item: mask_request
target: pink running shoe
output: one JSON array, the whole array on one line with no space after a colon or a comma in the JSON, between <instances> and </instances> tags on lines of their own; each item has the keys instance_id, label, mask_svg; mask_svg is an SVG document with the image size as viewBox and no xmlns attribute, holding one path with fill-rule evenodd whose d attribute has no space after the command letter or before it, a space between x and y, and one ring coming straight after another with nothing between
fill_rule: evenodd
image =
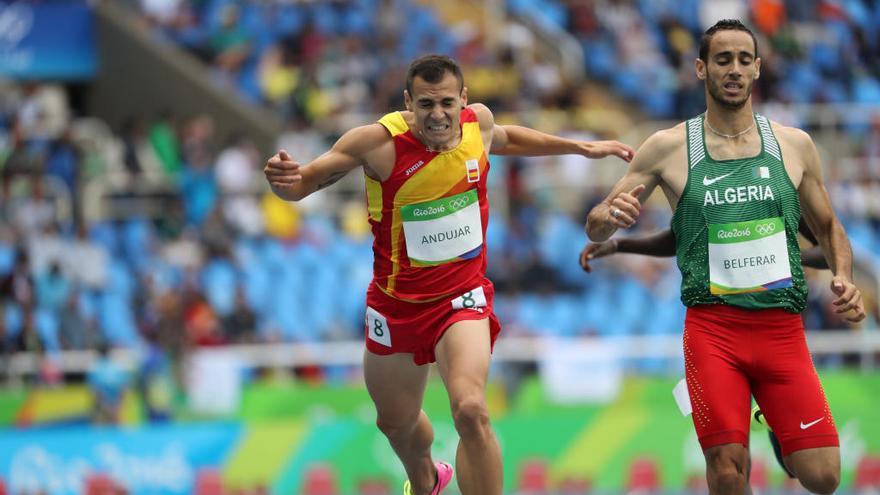
<instances>
[{"instance_id":1,"label":"pink running shoe","mask_svg":"<svg viewBox=\"0 0 880 495\"><path fill-rule=\"evenodd\" d=\"M451 481L454 476L454 471L452 466L448 463L442 461L434 462L437 472L437 482L429 495L439 495L443 490ZM404 485L404 495L413 495L411 489L411 485L409 480L407 480Z\"/></svg>"}]
</instances>

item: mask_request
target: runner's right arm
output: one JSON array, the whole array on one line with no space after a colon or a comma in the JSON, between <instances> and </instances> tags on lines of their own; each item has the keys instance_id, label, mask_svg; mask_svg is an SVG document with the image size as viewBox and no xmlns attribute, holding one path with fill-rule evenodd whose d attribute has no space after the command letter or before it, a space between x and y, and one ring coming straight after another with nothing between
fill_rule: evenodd
<instances>
[{"instance_id":1,"label":"runner's right arm","mask_svg":"<svg viewBox=\"0 0 880 495\"><path fill-rule=\"evenodd\" d=\"M827 261L821 247L819 246L814 246L801 251L801 264L806 267L825 270L829 268Z\"/></svg>"},{"instance_id":2,"label":"runner's right arm","mask_svg":"<svg viewBox=\"0 0 880 495\"><path fill-rule=\"evenodd\" d=\"M264 171L267 180L274 193L284 200L297 201L336 182L352 170L372 161L370 157L378 152L382 145L391 142L389 134L381 124L373 124L355 128L347 132L326 152L305 166L299 163L285 150L281 150L267 161Z\"/></svg>"},{"instance_id":3,"label":"runner's right arm","mask_svg":"<svg viewBox=\"0 0 880 495\"><path fill-rule=\"evenodd\" d=\"M649 235L639 237L627 238L621 238L616 241L618 253L627 253L640 254L658 257L668 257L675 256L676 250L675 237L671 229L668 229Z\"/></svg>"},{"instance_id":4,"label":"runner's right arm","mask_svg":"<svg viewBox=\"0 0 880 495\"><path fill-rule=\"evenodd\" d=\"M669 155L678 143L677 138L672 132L660 131L650 136L638 150L629 166L627 173L619 180L607 197L590 211L585 228L589 238L595 242L605 241L619 228L628 228L635 224L641 209L640 199L647 198L660 182L661 176L661 164L665 156Z\"/></svg>"}]
</instances>

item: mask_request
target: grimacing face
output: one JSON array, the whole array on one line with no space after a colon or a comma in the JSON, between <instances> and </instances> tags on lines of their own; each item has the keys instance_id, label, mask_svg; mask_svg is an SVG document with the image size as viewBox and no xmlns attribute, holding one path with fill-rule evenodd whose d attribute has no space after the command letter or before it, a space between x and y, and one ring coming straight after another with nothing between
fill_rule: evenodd
<instances>
[{"instance_id":1,"label":"grimacing face","mask_svg":"<svg viewBox=\"0 0 880 495\"><path fill-rule=\"evenodd\" d=\"M429 83L420 77L415 77L412 83L412 94L405 90L404 95L406 108L414 114L416 127L415 132L420 139L430 148L434 150L447 150L457 145L460 137L460 112L467 103L467 88L459 90L459 82L453 73L446 72L439 83Z\"/></svg>"},{"instance_id":2,"label":"grimacing face","mask_svg":"<svg viewBox=\"0 0 880 495\"><path fill-rule=\"evenodd\" d=\"M747 32L735 30L719 30L712 36L706 62L697 59L696 65L698 77L706 82L706 90L709 97L722 107L731 110L736 110L743 107L749 100L754 82L759 77L761 60L755 56L755 47L751 36Z\"/></svg>"}]
</instances>

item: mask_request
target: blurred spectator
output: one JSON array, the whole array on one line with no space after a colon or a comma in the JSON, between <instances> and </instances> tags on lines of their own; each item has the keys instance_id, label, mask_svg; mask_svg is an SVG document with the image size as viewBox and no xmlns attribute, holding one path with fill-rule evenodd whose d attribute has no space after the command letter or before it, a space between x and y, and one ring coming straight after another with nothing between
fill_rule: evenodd
<instances>
[{"instance_id":1,"label":"blurred spectator","mask_svg":"<svg viewBox=\"0 0 880 495\"><path fill-rule=\"evenodd\" d=\"M214 208L217 200L218 193L212 168L212 157L203 149L187 154L186 164L181 179L181 195L183 199L185 210L185 217L187 224L198 226L202 225Z\"/></svg>"},{"instance_id":2,"label":"blurred spectator","mask_svg":"<svg viewBox=\"0 0 880 495\"><path fill-rule=\"evenodd\" d=\"M183 296L178 290L169 290L154 294L153 299L149 305L155 309L155 320L152 325L144 329L147 333L146 340L159 348L166 357L170 368L174 391L185 391L183 378L184 374L183 362L190 347L188 336L184 330L183 307Z\"/></svg>"},{"instance_id":3,"label":"blurred spectator","mask_svg":"<svg viewBox=\"0 0 880 495\"><path fill-rule=\"evenodd\" d=\"M862 154L866 162L866 168L871 177L880 178L880 110L876 110L874 114L870 131L865 139Z\"/></svg>"},{"instance_id":4,"label":"blurred spectator","mask_svg":"<svg viewBox=\"0 0 880 495\"><path fill-rule=\"evenodd\" d=\"M46 197L43 180L33 180L29 194L7 199L5 203L9 215L8 220L24 237L30 237L52 227L57 211L53 200Z\"/></svg>"},{"instance_id":5,"label":"blurred spectator","mask_svg":"<svg viewBox=\"0 0 880 495\"><path fill-rule=\"evenodd\" d=\"M59 342L62 350L83 350L96 349L101 340L95 319L86 317L80 309L80 292L71 289L63 306L58 310L59 328Z\"/></svg>"},{"instance_id":6,"label":"blurred spectator","mask_svg":"<svg viewBox=\"0 0 880 495\"><path fill-rule=\"evenodd\" d=\"M230 252L233 244L234 234L224 217L224 205L218 202L207 217L201 227L201 243L204 247L208 258L227 256Z\"/></svg>"},{"instance_id":7,"label":"blurred spectator","mask_svg":"<svg viewBox=\"0 0 880 495\"><path fill-rule=\"evenodd\" d=\"M209 347L221 345L226 343L222 330L218 316L206 299L199 292L193 292L192 295L184 309L184 330L188 339L193 345Z\"/></svg>"},{"instance_id":8,"label":"blurred spectator","mask_svg":"<svg viewBox=\"0 0 880 495\"><path fill-rule=\"evenodd\" d=\"M29 144L27 140L23 126L17 118L13 117L8 126L2 157L2 166L4 182L4 193L8 192L9 184L15 176L24 175L31 176L39 173L40 148Z\"/></svg>"},{"instance_id":9,"label":"blurred spectator","mask_svg":"<svg viewBox=\"0 0 880 495\"><path fill-rule=\"evenodd\" d=\"M223 317L221 321L224 334L225 340L231 343L240 344L251 344L256 343L256 326L257 324L256 315L253 310L249 307L245 292L242 286L236 287L235 304L233 311L229 314Z\"/></svg>"},{"instance_id":10,"label":"blurred spectator","mask_svg":"<svg viewBox=\"0 0 880 495\"><path fill-rule=\"evenodd\" d=\"M63 260L65 273L69 274L72 281L85 290L99 290L104 288L107 282L108 268L111 258L106 247L89 238L85 225L80 224L73 239L67 240Z\"/></svg>"},{"instance_id":11,"label":"blurred spectator","mask_svg":"<svg viewBox=\"0 0 880 495\"><path fill-rule=\"evenodd\" d=\"M294 93L300 87L303 76L302 59L300 53L298 39L289 35L281 38L264 50L260 57L257 70L259 85L264 99L273 106L279 109L284 116L289 118L295 114L296 110L293 105Z\"/></svg>"},{"instance_id":12,"label":"blurred spectator","mask_svg":"<svg viewBox=\"0 0 880 495\"><path fill-rule=\"evenodd\" d=\"M68 126L60 136L49 145L45 165L45 173L61 182L66 190L56 192L70 198L73 217L78 220L80 209L80 172L81 152L72 138L72 129Z\"/></svg>"},{"instance_id":13,"label":"blurred spectator","mask_svg":"<svg viewBox=\"0 0 880 495\"><path fill-rule=\"evenodd\" d=\"M15 260L11 271L0 280L0 299L3 303L4 309L8 312L9 305L14 305L26 313L30 311L35 305L35 294L34 283L31 274L29 258L27 251L19 247L15 251Z\"/></svg>"},{"instance_id":14,"label":"blurred spectator","mask_svg":"<svg viewBox=\"0 0 880 495\"><path fill-rule=\"evenodd\" d=\"M229 196L251 193L253 189L260 170L260 158L257 150L252 141L241 135L233 135L229 140L226 147L220 152L215 161L215 166L216 181L222 194Z\"/></svg>"},{"instance_id":15,"label":"blurred spectator","mask_svg":"<svg viewBox=\"0 0 880 495\"><path fill-rule=\"evenodd\" d=\"M93 421L98 424L119 424L121 419L121 409L124 396L129 384L128 374L111 356L109 345L104 341L97 349L98 355L87 375L87 382L93 398Z\"/></svg>"},{"instance_id":16,"label":"blurred spectator","mask_svg":"<svg viewBox=\"0 0 880 495\"><path fill-rule=\"evenodd\" d=\"M46 144L51 140L58 139L69 126L70 116L70 108L65 90L60 84L42 84L34 82L28 82L23 85L23 95L18 107L17 118L24 140L28 142Z\"/></svg>"},{"instance_id":17,"label":"blurred spectator","mask_svg":"<svg viewBox=\"0 0 880 495\"><path fill-rule=\"evenodd\" d=\"M41 272L36 275L35 281L37 305L40 309L56 314L65 306L69 297L73 292L70 281L62 274L60 260L52 260L49 264L47 270Z\"/></svg>"},{"instance_id":18,"label":"blurred spectator","mask_svg":"<svg viewBox=\"0 0 880 495\"><path fill-rule=\"evenodd\" d=\"M172 402L174 395L174 383L168 357L164 351L152 342L147 348L145 355L140 365L137 376L136 388L144 409L145 416L149 422L161 422L170 419L172 412Z\"/></svg>"},{"instance_id":19,"label":"blurred spectator","mask_svg":"<svg viewBox=\"0 0 880 495\"><path fill-rule=\"evenodd\" d=\"M178 18L183 1L181 0L140 0L140 7L144 14L151 20L160 25L170 25Z\"/></svg>"},{"instance_id":20,"label":"blurred spectator","mask_svg":"<svg viewBox=\"0 0 880 495\"><path fill-rule=\"evenodd\" d=\"M254 144L248 139L242 136L233 136L229 141L228 146L218 154L215 166L215 179L222 195L222 201L217 204L217 208L221 210L222 218L230 228L238 232L253 236L263 233L263 218L255 193L258 189L256 181L261 168L258 152Z\"/></svg>"},{"instance_id":21,"label":"blurred spectator","mask_svg":"<svg viewBox=\"0 0 880 495\"><path fill-rule=\"evenodd\" d=\"M160 117L151 127L149 131L149 139L167 177L171 179L176 179L182 167L181 158L180 143L177 133L175 123L168 113L163 113Z\"/></svg>"},{"instance_id":22,"label":"blurred spectator","mask_svg":"<svg viewBox=\"0 0 880 495\"><path fill-rule=\"evenodd\" d=\"M66 256L68 247L67 242L60 233L58 225L52 222L44 224L39 232L35 232L28 236L28 242L27 247L31 273L35 275L40 275L48 271L53 264L61 262Z\"/></svg>"},{"instance_id":23,"label":"blurred spectator","mask_svg":"<svg viewBox=\"0 0 880 495\"><path fill-rule=\"evenodd\" d=\"M214 31L209 34L209 45L214 61L215 67L219 70L219 74L223 80L233 84L242 66L249 55L251 49L250 38L240 25L239 20L240 11L238 5L231 3L224 5L220 14L220 24Z\"/></svg>"},{"instance_id":24,"label":"blurred spectator","mask_svg":"<svg viewBox=\"0 0 880 495\"><path fill-rule=\"evenodd\" d=\"M139 145L144 136L144 130L143 123L140 119L132 117L127 120L123 125L121 131L121 136L123 147L123 163L127 172L133 177L139 177L144 171L144 167L141 163L139 152Z\"/></svg>"}]
</instances>

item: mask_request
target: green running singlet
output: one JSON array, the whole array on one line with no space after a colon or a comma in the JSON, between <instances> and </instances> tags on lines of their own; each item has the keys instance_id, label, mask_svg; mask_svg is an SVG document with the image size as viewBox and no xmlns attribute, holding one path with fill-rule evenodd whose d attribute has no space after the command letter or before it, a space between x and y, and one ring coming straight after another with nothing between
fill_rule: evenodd
<instances>
[{"instance_id":1,"label":"green running singlet","mask_svg":"<svg viewBox=\"0 0 880 495\"><path fill-rule=\"evenodd\" d=\"M784 167L780 148L766 116L754 115L762 142L761 151L755 157L724 160L715 160L709 156L705 143L703 114L687 121L686 128L688 150L688 178L672 220L672 226L676 239L677 262L682 275L681 301L688 307L704 304L727 304L747 309L782 308L791 313L799 313L804 310L807 293L796 236L800 217L800 206L798 194Z\"/></svg>"}]
</instances>

